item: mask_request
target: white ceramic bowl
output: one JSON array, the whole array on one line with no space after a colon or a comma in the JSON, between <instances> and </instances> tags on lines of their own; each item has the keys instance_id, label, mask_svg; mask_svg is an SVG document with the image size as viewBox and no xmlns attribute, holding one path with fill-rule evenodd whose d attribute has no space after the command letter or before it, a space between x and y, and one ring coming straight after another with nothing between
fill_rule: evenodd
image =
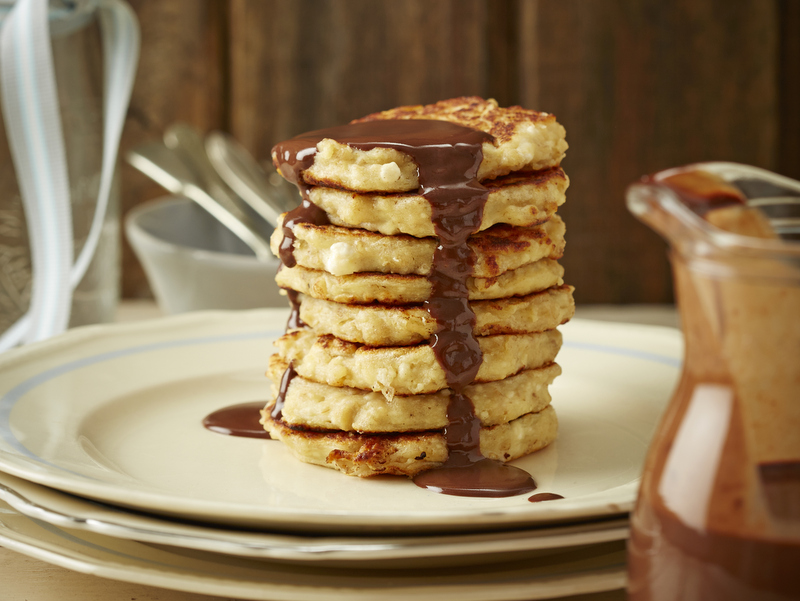
<instances>
[{"instance_id":1,"label":"white ceramic bowl","mask_svg":"<svg viewBox=\"0 0 800 601\"><path fill-rule=\"evenodd\" d=\"M274 279L279 263L277 258L267 262L260 262L248 247L194 202L181 197L167 196L143 204L130 211L125 219L126 235L143 267L160 308L168 314L199 310L222 309L248 309L264 307L289 306L286 298L280 295Z\"/></svg>"}]
</instances>

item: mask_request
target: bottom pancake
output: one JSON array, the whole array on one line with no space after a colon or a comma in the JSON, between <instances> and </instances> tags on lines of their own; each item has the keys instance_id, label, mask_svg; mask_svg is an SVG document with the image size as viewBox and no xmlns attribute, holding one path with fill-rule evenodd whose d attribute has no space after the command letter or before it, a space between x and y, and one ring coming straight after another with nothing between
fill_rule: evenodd
<instances>
[{"instance_id":1,"label":"bottom pancake","mask_svg":"<svg viewBox=\"0 0 800 601\"><path fill-rule=\"evenodd\" d=\"M307 463L333 468L351 476L368 477L378 475L394 475L413 476L423 471L442 465L448 458L447 445L442 431L393 434L364 435L341 431L325 432L291 428L279 420L273 420L266 408L262 413L262 423L272 437L284 443L295 457ZM505 424L480 428L480 450L485 457L502 461L509 461L542 449L554 441L557 435L558 423L554 408L548 406L540 412L526 414Z\"/></svg>"}]
</instances>

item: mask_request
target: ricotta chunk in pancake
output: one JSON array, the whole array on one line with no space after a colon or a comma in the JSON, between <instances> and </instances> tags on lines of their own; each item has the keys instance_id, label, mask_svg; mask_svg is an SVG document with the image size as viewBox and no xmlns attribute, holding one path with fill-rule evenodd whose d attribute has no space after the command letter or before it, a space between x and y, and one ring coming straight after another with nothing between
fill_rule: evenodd
<instances>
[{"instance_id":1,"label":"ricotta chunk in pancake","mask_svg":"<svg viewBox=\"0 0 800 601\"><path fill-rule=\"evenodd\" d=\"M317 430L339 430L366 433L441 430L448 425L447 410L450 394L449 389L430 394L394 396L390 402L382 393L345 387L336 387L311 381L297 375L291 382L286 392L281 410L281 420L289 426ZM484 427L502 424L528 413L542 411L550 402L549 385L562 372L558 364L552 363L540 368L525 370L513 376L494 382L472 384L466 387L465 392L474 405L476 415ZM271 361L268 375L278 383L288 365L282 361Z\"/></svg>"},{"instance_id":2,"label":"ricotta chunk in pancake","mask_svg":"<svg viewBox=\"0 0 800 601\"><path fill-rule=\"evenodd\" d=\"M285 334L274 343L279 350L279 360L292 365L297 374L310 380L332 386L343 386L365 390L380 391L389 399L396 394L405 395L433 393L448 387L446 376L430 345L425 344L401 347L373 347L344 341L329 335L316 335L312 330L302 329ZM558 329L539 333L489 336L476 338L484 358L473 382L488 382L500 380L526 369L533 369L553 362L561 346L562 338Z\"/></svg>"},{"instance_id":3,"label":"ricotta chunk in pancake","mask_svg":"<svg viewBox=\"0 0 800 601\"><path fill-rule=\"evenodd\" d=\"M532 171L558 166L563 158L567 148L564 129L551 114L517 107L499 107L495 100L475 97L461 97L438 102L430 105L405 106L367 116L352 122L357 123L381 120L418 119L445 121L490 134L494 138L482 145L482 159L477 175L479 181L489 180L517 171ZM409 155L393 148L378 147L367 150L361 150L329 138L324 138L317 145L313 164L301 174L306 184L366 192L405 192L419 189L418 167ZM273 150L273 163L281 171L281 157Z\"/></svg>"},{"instance_id":4,"label":"ricotta chunk in pancake","mask_svg":"<svg viewBox=\"0 0 800 601\"><path fill-rule=\"evenodd\" d=\"M297 459L309 463L337 469L350 476L368 477L379 475L399 475L412 477L422 471L440 466L448 459L448 447L443 432L412 432L396 434L359 434L343 431L317 431L291 428L279 420L272 420L267 407L262 413L262 423L272 438L282 441ZM555 441L559 422L551 405L537 413L529 413L507 423L480 428L480 451L484 457L506 462L540 450Z\"/></svg>"},{"instance_id":5,"label":"ricotta chunk in pancake","mask_svg":"<svg viewBox=\"0 0 800 601\"><path fill-rule=\"evenodd\" d=\"M298 265L311 269L325 271L336 276L364 272L428 275L431 270L437 241L434 237L418 238L406 235L389 236L363 230L329 225L298 224L294 228L294 257ZM563 221L556 215L543 224L526 228L498 225L470 237L468 242L476 257L472 275L476 277L494 277L504 272L543 258L560 259L565 246ZM273 253L278 256L284 233L278 227L270 240Z\"/></svg>"},{"instance_id":6,"label":"ricotta chunk in pancake","mask_svg":"<svg viewBox=\"0 0 800 601\"><path fill-rule=\"evenodd\" d=\"M282 266L276 274L276 281L281 288L288 288L307 295L339 303L360 304L376 303L391 304L407 304L422 303L430 299L432 287L428 277L404 274L358 273L340 276L334 276L324 271L307 269L299 265L291 268ZM542 259L489 278L469 277L466 283L470 300L484 300L526 295L563 284L563 268L556 260Z\"/></svg>"},{"instance_id":7,"label":"ricotta chunk in pancake","mask_svg":"<svg viewBox=\"0 0 800 601\"><path fill-rule=\"evenodd\" d=\"M372 346L399 346L416 344L430 339L437 330L437 325L423 305L358 305L337 303L302 295L300 302L300 319L318 333L333 335L340 339ZM574 314L574 303L571 286L564 285L551 288L525 296L470 302L470 307L476 315L475 335L482 336L539 332L552 329L570 320Z\"/></svg>"},{"instance_id":8,"label":"ricotta chunk in pancake","mask_svg":"<svg viewBox=\"0 0 800 601\"><path fill-rule=\"evenodd\" d=\"M418 193L400 194L367 194L326 187L312 187L308 192L310 201L327 213L332 224L361 228L387 235L406 234L418 237L436 236L430 202ZM550 218L565 201L569 180L560 167L529 173L515 173L496 180L482 183L489 190L479 230L484 230L499 223L525 227L541 223Z\"/></svg>"}]
</instances>

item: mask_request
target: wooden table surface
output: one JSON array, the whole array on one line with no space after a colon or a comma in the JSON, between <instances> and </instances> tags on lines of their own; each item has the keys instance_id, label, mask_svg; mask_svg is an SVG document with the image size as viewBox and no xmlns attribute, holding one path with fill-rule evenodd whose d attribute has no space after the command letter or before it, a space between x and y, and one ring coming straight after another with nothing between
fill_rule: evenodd
<instances>
[{"instance_id":1,"label":"wooden table surface","mask_svg":"<svg viewBox=\"0 0 800 601\"><path fill-rule=\"evenodd\" d=\"M49 564L0 547L0 601L219 601L223 599L234 601L232 597L221 597L176 591L133 583L122 582L76 572ZM671 306L590 306L579 308L578 317L585 318L673 326L677 325L676 313ZM130 321L155 317L161 314L152 302L126 302L120 307L118 321ZM622 591L573 597L570 601L621 601L626 597Z\"/></svg>"}]
</instances>

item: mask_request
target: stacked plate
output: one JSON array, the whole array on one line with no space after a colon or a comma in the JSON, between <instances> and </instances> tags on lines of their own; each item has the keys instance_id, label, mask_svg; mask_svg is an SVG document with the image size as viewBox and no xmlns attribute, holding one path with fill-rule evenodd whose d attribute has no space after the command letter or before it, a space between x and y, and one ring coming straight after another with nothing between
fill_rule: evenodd
<instances>
[{"instance_id":1,"label":"stacked plate","mask_svg":"<svg viewBox=\"0 0 800 601\"><path fill-rule=\"evenodd\" d=\"M545 599L618 590L624 587L627 522L649 438L679 376L682 342L677 329L574 320L562 328L565 344L558 358L564 373L551 388L561 422L556 444L514 463L533 474L541 492L558 493L564 499L532 503L527 495L498 499L456 497L431 493L402 478L357 479L297 461L277 442L221 435L202 427L203 417L228 405L266 401L270 385L263 376L273 340L283 333L287 310L261 310L231 313L198 313L133 324L80 328L59 338L6 353L0 360L0 545L59 565L112 578L183 590L251 599L406 599L411 596L444 599Z\"/></svg>"}]
</instances>

